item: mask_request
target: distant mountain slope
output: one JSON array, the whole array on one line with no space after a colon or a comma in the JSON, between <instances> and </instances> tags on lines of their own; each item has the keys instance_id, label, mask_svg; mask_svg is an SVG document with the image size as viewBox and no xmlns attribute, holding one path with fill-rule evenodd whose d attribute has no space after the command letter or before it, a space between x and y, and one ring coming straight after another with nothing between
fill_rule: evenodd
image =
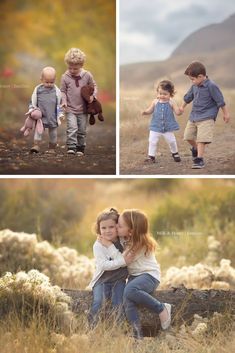
<instances>
[{"instance_id":1,"label":"distant mountain slope","mask_svg":"<svg viewBox=\"0 0 235 353\"><path fill-rule=\"evenodd\" d=\"M217 53L217 51L225 50L229 49L233 46L235 46L234 34L235 28L235 14L226 19L223 23L209 25L198 30L187 37L172 53L172 57L188 54L198 54L198 52L207 53Z\"/></svg>"},{"instance_id":2,"label":"distant mountain slope","mask_svg":"<svg viewBox=\"0 0 235 353\"><path fill-rule=\"evenodd\" d=\"M150 62L130 64L121 66L120 73L121 87L129 88L138 87L139 85L152 87L153 82L166 77L173 80L176 85L180 85L185 84L184 70L191 61L196 60L201 61L206 65L208 74L214 81L223 86L229 88L235 88L234 66L235 48L235 42L234 38L235 28L235 14L223 22L218 24L209 25L198 30L190 35L175 49L170 58L164 61Z\"/></svg>"}]
</instances>

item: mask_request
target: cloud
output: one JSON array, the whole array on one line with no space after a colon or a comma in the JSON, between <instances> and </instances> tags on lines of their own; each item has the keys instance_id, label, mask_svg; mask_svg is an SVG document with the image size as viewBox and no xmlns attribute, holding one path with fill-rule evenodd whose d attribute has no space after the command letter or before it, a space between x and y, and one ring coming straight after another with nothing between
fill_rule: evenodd
<instances>
[{"instance_id":1,"label":"cloud","mask_svg":"<svg viewBox=\"0 0 235 353\"><path fill-rule=\"evenodd\" d=\"M119 37L120 45L120 63L166 59L177 46L181 42L190 34L196 30L212 23L221 22L231 14L235 12L234 0L226 0L226 5L219 0L198 0L196 4L194 0L165 0L164 3L160 0L127 0L120 0L120 33Z\"/></svg>"}]
</instances>

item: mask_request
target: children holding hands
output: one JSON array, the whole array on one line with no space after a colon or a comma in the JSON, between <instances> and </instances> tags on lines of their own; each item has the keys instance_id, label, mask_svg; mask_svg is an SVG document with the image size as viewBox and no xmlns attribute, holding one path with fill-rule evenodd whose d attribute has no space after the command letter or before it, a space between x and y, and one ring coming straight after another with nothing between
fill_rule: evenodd
<instances>
[{"instance_id":1,"label":"children holding hands","mask_svg":"<svg viewBox=\"0 0 235 353\"><path fill-rule=\"evenodd\" d=\"M185 108L189 103L193 102L192 110L184 132L184 140L188 142L191 146L191 150L193 161L192 169L200 169L205 166L204 159L205 145L212 143L214 125L220 108L222 110L224 122L228 123L230 119L229 113L222 93L219 87L211 80L207 76L205 66L200 62L194 61L185 69L185 75L188 76L192 83L192 85L188 91L184 96L184 102L180 107L171 99L174 95L174 86L172 82L168 80L164 80L160 82L157 88L157 97L146 110L142 112L142 115L152 114L150 125L148 157L145 161L155 163L155 158L158 140L163 135L170 148L173 157L176 162L181 161L178 151L176 140L173 131L178 130L179 126L173 114L179 115L183 114Z\"/></svg>"}]
</instances>

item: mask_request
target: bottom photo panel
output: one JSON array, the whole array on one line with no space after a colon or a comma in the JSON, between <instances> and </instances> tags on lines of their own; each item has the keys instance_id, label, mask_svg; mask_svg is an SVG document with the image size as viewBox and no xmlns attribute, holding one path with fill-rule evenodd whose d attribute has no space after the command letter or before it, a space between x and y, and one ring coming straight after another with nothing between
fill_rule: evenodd
<instances>
[{"instance_id":1,"label":"bottom photo panel","mask_svg":"<svg viewBox=\"0 0 235 353\"><path fill-rule=\"evenodd\" d=\"M24 179L0 179L0 353L9 353L130 353L134 352L149 353L157 352L202 353L232 352L235 340L235 179L204 179L198 178L172 179L127 179L123 178L109 179Z\"/></svg>"}]
</instances>

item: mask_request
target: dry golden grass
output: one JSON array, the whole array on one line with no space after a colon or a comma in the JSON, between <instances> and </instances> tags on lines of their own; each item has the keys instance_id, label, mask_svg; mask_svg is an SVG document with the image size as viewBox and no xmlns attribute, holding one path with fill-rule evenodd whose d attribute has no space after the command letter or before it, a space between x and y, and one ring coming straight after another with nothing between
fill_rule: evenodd
<instances>
[{"instance_id":1,"label":"dry golden grass","mask_svg":"<svg viewBox=\"0 0 235 353\"><path fill-rule=\"evenodd\" d=\"M235 342L234 323L233 326L213 324L212 329L205 334L194 337L190 331L172 329L168 333L162 332L158 337L146 338L141 341L136 341L123 332L117 326L109 327L109 323L105 324L100 324L94 331L89 331L84 321L80 321L80 326L77 331L67 336L50 332L42 325L39 327L32 323L30 327L26 328L22 327L19 322L9 321L0 325L0 352L5 353L102 353L153 353L157 352L162 353L170 353L174 352L183 353L232 353Z\"/></svg>"}]
</instances>

